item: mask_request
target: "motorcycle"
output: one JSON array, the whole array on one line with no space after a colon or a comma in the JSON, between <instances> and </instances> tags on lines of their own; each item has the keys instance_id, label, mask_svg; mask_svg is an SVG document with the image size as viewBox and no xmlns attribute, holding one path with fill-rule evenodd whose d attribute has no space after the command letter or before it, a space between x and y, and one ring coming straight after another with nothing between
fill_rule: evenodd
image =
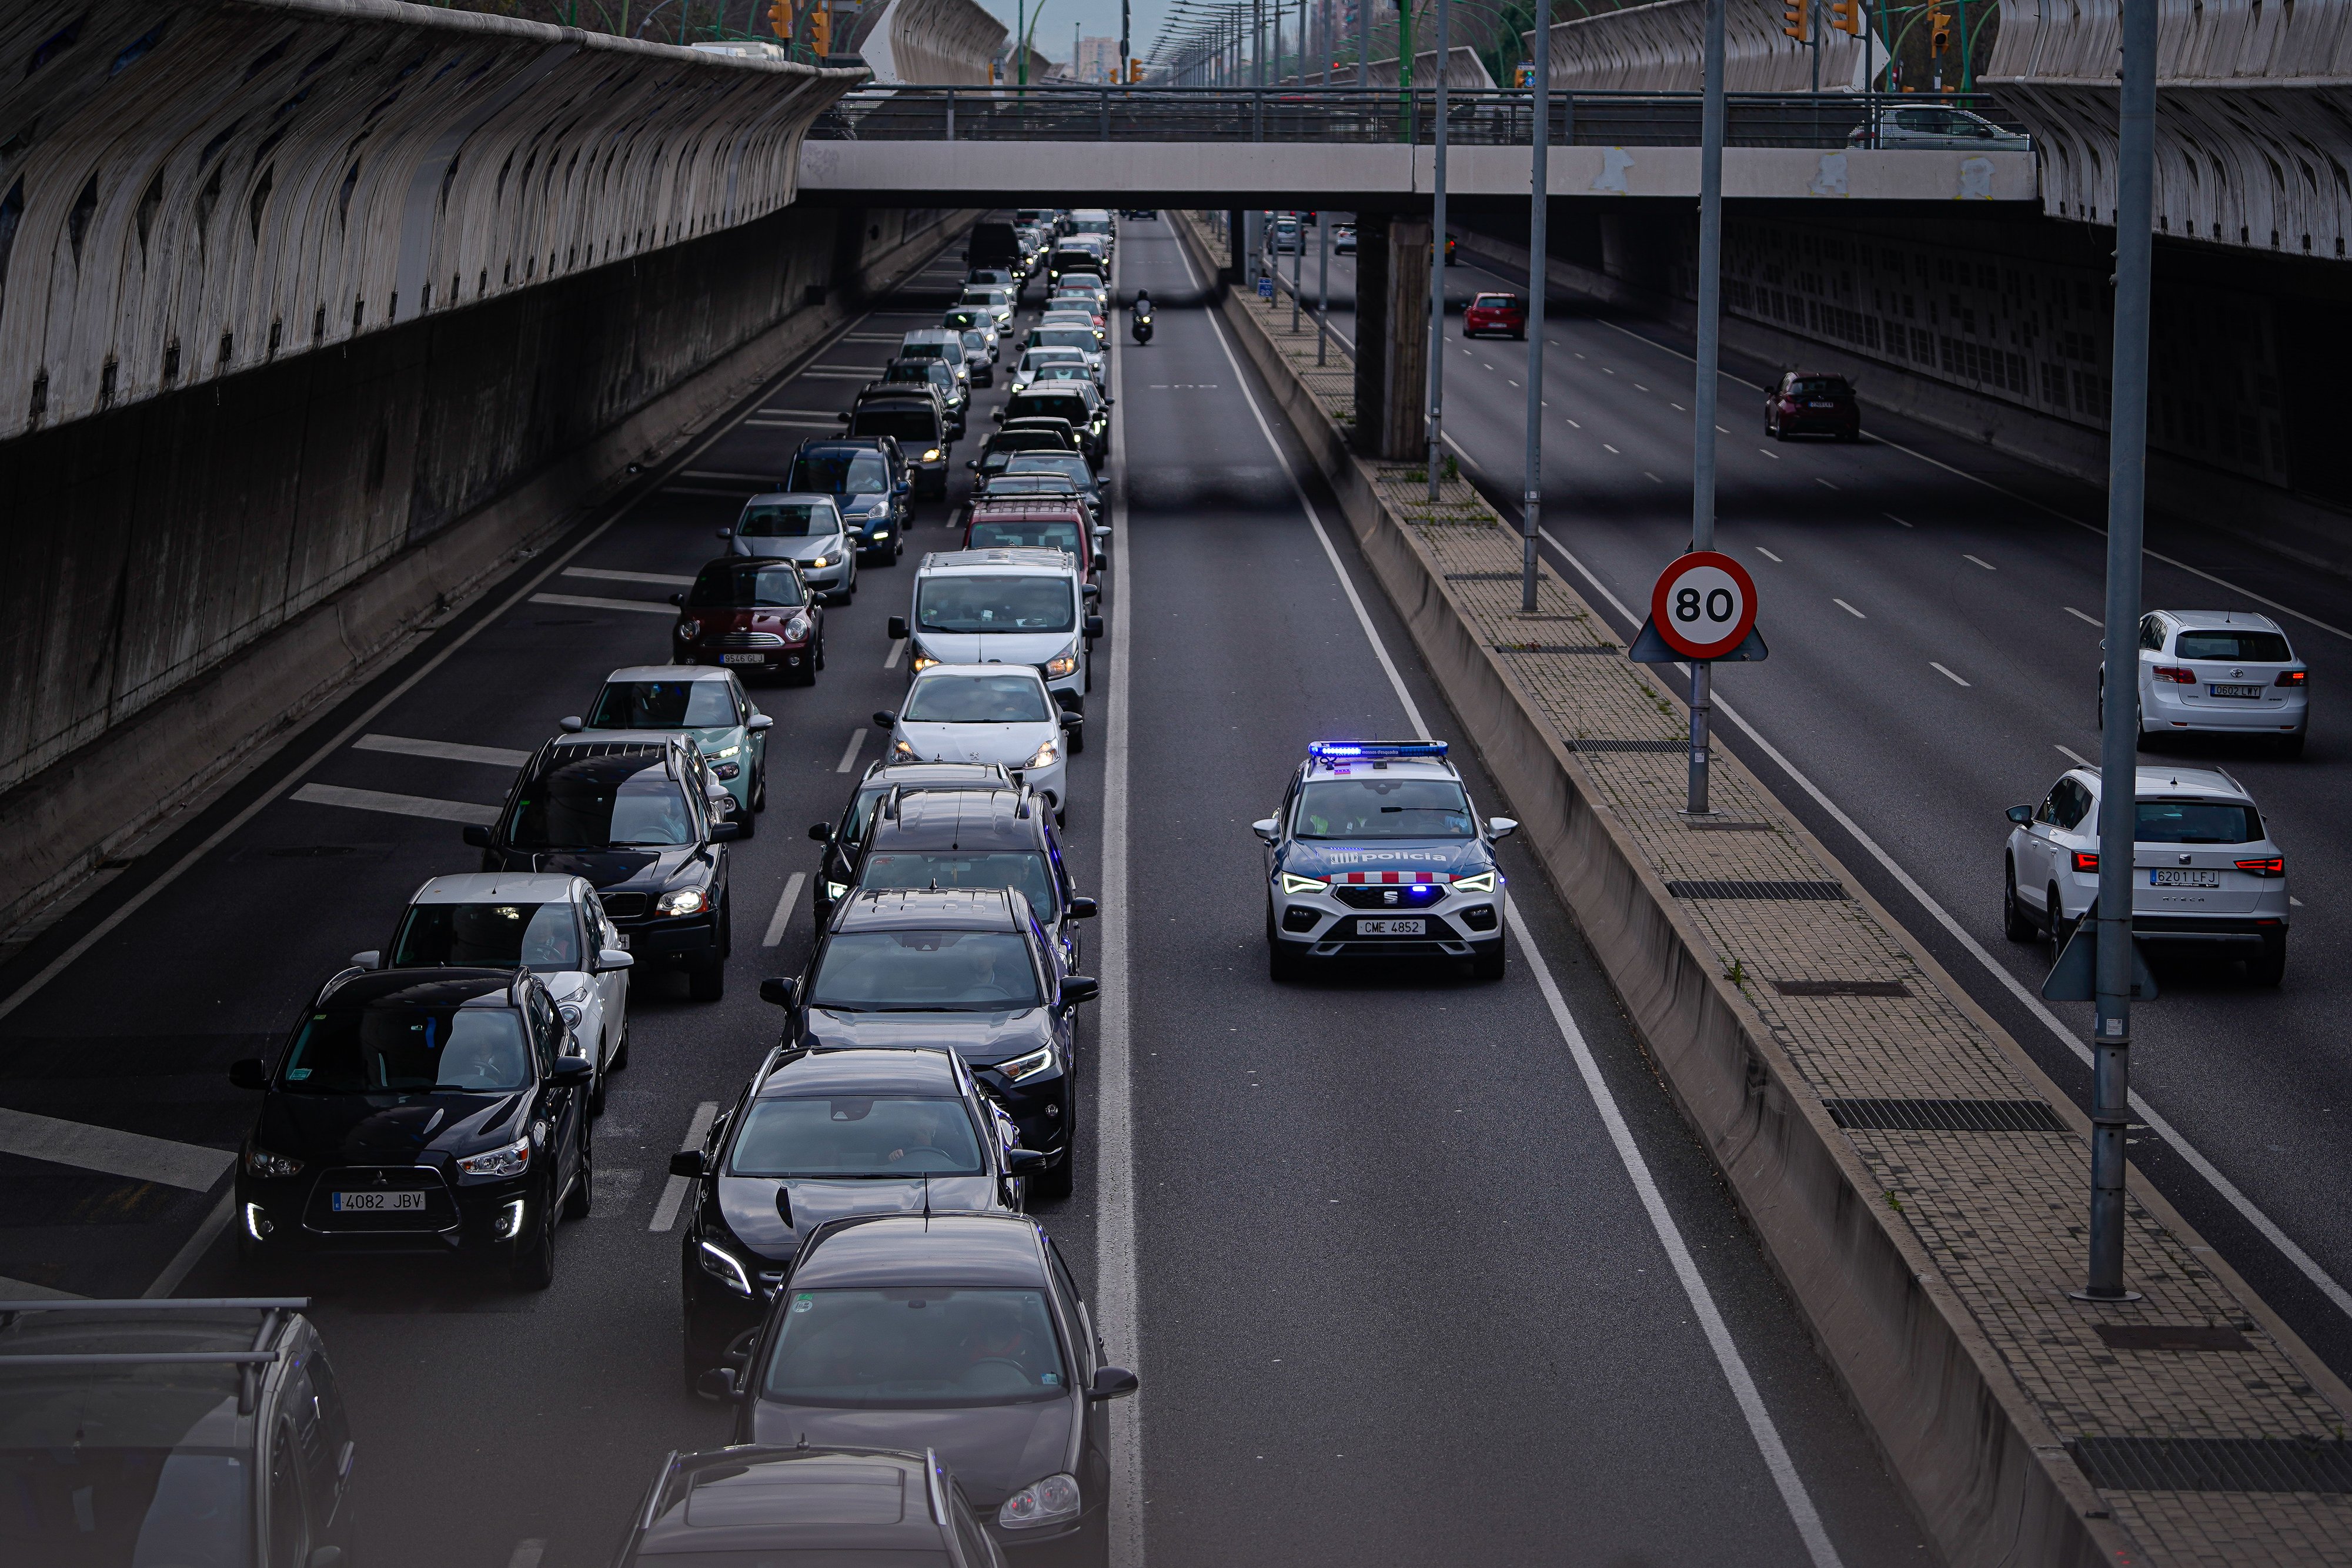
<instances>
[{"instance_id":1,"label":"motorcycle","mask_svg":"<svg viewBox=\"0 0 2352 1568\"><path fill-rule=\"evenodd\" d=\"M1148 343L1151 339L1153 329L1153 319L1150 311L1139 309L1130 312L1130 329L1133 339L1139 344Z\"/></svg>"}]
</instances>

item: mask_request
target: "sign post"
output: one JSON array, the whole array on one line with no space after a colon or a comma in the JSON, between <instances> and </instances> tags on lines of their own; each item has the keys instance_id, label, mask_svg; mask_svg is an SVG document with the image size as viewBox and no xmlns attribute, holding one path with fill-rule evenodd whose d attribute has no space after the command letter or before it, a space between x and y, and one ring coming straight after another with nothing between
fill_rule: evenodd
<instances>
[{"instance_id":1,"label":"sign post","mask_svg":"<svg viewBox=\"0 0 2352 1568\"><path fill-rule=\"evenodd\" d=\"M1685 815L1709 815L1707 768L1711 664L1725 661L1755 662L1769 654L1755 628L1759 599L1752 577L1736 559L1710 549L1687 552L1665 567L1654 586L1649 614L1629 655L1636 663L1691 662L1688 792Z\"/></svg>"}]
</instances>

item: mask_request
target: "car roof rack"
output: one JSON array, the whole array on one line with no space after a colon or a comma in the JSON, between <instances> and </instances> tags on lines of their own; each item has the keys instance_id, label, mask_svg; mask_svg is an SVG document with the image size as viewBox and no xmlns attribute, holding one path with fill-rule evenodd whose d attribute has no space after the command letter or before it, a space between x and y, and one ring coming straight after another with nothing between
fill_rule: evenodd
<instances>
[{"instance_id":1,"label":"car roof rack","mask_svg":"<svg viewBox=\"0 0 2352 1568\"><path fill-rule=\"evenodd\" d=\"M0 1366L232 1365L238 1368L238 1414L251 1415L257 1399L259 1368L283 1359L283 1351L268 1347L278 1332L286 1313L307 1312L312 1304L309 1297L256 1298L53 1299L0 1301L0 1328L11 1327L18 1316L29 1312L217 1312L225 1310L255 1310L262 1315L249 1350L216 1352L135 1352L14 1354L0 1346Z\"/></svg>"}]
</instances>

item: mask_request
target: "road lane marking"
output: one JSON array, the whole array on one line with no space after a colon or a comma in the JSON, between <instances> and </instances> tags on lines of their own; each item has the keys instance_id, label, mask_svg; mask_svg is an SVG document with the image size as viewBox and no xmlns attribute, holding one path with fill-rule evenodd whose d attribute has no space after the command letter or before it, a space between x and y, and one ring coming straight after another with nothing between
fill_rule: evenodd
<instances>
[{"instance_id":1,"label":"road lane marking","mask_svg":"<svg viewBox=\"0 0 2352 1568\"><path fill-rule=\"evenodd\" d=\"M749 418L742 422L746 426L791 428L840 428L843 423L836 417L810 414L785 416L764 415Z\"/></svg>"},{"instance_id":2,"label":"road lane marking","mask_svg":"<svg viewBox=\"0 0 2352 1568\"><path fill-rule=\"evenodd\" d=\"M1815 482L1834 491L1842 487L1823 477L1816 476Z\"/></svg>"},{"instance_id":3,"label":"road lane marking","mask_svg":"<svg viewBox=\"0 0 2352 1568\"><path fill-rule=\"evenodd\" d=\"M234 1165L235 1155L226 1151L0 1107L0 1152L137 1181L156 1183L205 1193Z\"/></svg>"},{"instance_id":4,"label":"road lane marking","mask_svg":"<svg viewBox=\"0 0 2352 1568\"><path fill-rule=\"evenodd\" d=\"M2104 623L2097 618L2072 606L2063 606L2065 612L2104 632Z\"/></svg>"},{"instance_id":5,"label":"road lane marking","mask_svg":"<svg viewBox=\"0 0 2352 1568\"><path fill-rule=\"evenodd\" d=\"M805 873L796 872L790 875L762 939L761 946L771 948L777 946L783 936L793 912L807 877Z\"/></svg>"},{"instance_id":6,"label":"road lane marking","mask_svg":"<svg viewBox=\"0 0 2352 1568\"><path fill-rule=\"evenodd\" d=\"M1752 547L1759 554L1777 564L1783 562L1781 558L1768 549L1760 546Z\"/></svg>"},{"instance_id":7,"label":"road lane marking","mask_svg":"<svg viewBox=\"0 0 2352 1568\"><path fill-rule=\"evenodd\" d=\"M468 824L488 825L498 819L499 807L334 785L306 783L290 793L289 800Z\"/></svg>"},{"instance_id":8,"label":"road lane marking","mask_svg":"<svg viewBox=\"0 0 2352 1568\"><path fill-rule=\"evenodd\" d=\"M1992 564L1971 554L1964 554L1963 559L1990 571L1998 570Z\"/></svg>"},{"instance_id":9,"label":"road lane marking","mask_svg":"<svg viewBox=\"0 0 2352 1568\"><path fill-rule=\"evenodd\" d=\"M659 602L544 592L531 594L530 602L571 607L599 609L670 616L676 613L675 607Z\"/></svg>"},{"instance_id":10,"label":"road lane marking","mask_svg":"<svg viewBox=\"0 0 2352 1568\"><path fill-rule=\"evenodd\" d=\"M660 493L667 495L722 497L739 500L751 492L743 486L724 489L713 487L675 485L663 485Z\"/></svg>"},{"instance_id":11,"label":"road lane marking","mask_svg":"<svg viewBox=\"0 0 2352 1568\"><path fill-rule=\"evenodd\" d=\"M886 670L892 670L897 668L907 646L908 639L898 639L892 642L889 653L883 664L882 668Z\"/></svg>"},{"instance_id":12,"label":"road lane marking","mask_svg":"<svg viewBox=\"0 0 2352 1568\"><path fill-rule=\"evenodd\" d=\"M757 417L768 417L785 416L823 420L828 423L839 423L836 412L770 406L760 410Z\"/></svg>"},{"instance_id":13,"label":"road lane marking","mask_svg":"<svg viewBox=\"0 0 2352 1568\"><path fill-rule=\"evenodd\" d=\"M795 379L805 378L876 380L876 373L870 370L820 367L801 371Z\"/></svg>"},{"instance_id":14,"label":"road lane marking","mask_svg":"<svg viewBox=\"0 0 2352 1568\"><path fill-rule=\"evenodd\" d=\"M867 730L862 727L854 731L835 769L836 773L846 774L853 770Z\"/></svg>"},{"instance_id":15,"label":"road lane marking","mask_svg":"<svg viewBox=\"0 0 2352 1568\"><path fill-rule=\"evenodd\" d=\"M2093 766L2087 758L2065 746L2053 743L2054 747L2077 766L2085 767Z\"/></svg>"},{"instance_id":16,"label":"road lane marking","mask_svg":"<svg viewBox=\"0 0 2352 1568\"><path fill-rule=\"evenodd\" d=\"M517 1543L510 1555L508 1568L539 1568L545 1552L546 1543L543 1539L527 1538Z\"/></svg>"},{"instance_id":17,"label":"road lane marking","mask_svg":"<svg viewBox=\"0 0 2352 1568\"><path fill-rule=\"evenodd\" d=\"M1604 449L1613 455L1620 455L1619 450L1610 444L1603 443Z\"/></svg>"},{"instance_id":18,"label":"road lane marking","mask_svg":"<svg viewBox=\"0 0 2352 1568\"><path fill-rule=\"evenodd\" d=\"M779 483L772 474L756 474L730 471L683 470L680 476L691 479L745 482L766 487L776 487ZM584 569L571 569L565 575L613 575ZM661 580L691 580L672 578Z\"/></svg>"},{"instance_id":19,"label":"road lane marking","mask_svg":"<svg viewBox=\"0 0 2352 1568\"><path fill-rule=\"evenodd\" d=\"M1832 602L1836 604L1853 616L1859 619L1865 619L1869 618L1864 613L1844 600L1833 598Z\"/></svg>"},{"instance_id":20,"label":"road lane marking","mask_svg":"<svg viewBox=\"0 0 2352 1568\"><path fill-rule=\"evenodd\" d=\"M1769 449L1759 447L1758 450L1764 455L1774 460L1780 460L1780 455L1774 452Z\"/></svg>"},{"instance_id":21,"label":"road lane marking","mask_svg":"<svg viewBox=\"0 0 2352 1568\"><path fill-rule=\"evenodd\" d=\"M505 767L518 767L530 760L530 751L373 734L363 735L352 743L352 749L373 751Z\"/></svg>"},{"instance_id":22,"label":"road lane marking","mask_svg":"<svg viewBox=\"0 0 2352 1568\"><path fill-rule=\"evenodd\" d=\"M67 1301L84 1299L74 1293L0 1276L0 1301Z\"/></svg>"},{"instance_id":23,"label":"road lane marking","mask_svg":"<svg viewBox=\"0 0 2352 1568\"><path fill-rule=\"evenodd\" d=\"M667 1232L672 1228L688 1191L693 1185L693 1178L672 1174L667 1179L648 1228L650 1232ZM698 1104L690 1120L681 1149L700 1150L719 1108L715 1102L705 1102Z\"/></svg>"},{"instance_id":24,"label":"road lane marking","mask_svg":"<svg viewBox=\"0 0 2352 1568\"><path fill-rule=\"evenodd\" d=\"M1654 483L1662 484L1664 482L1655 474L1649 471L1644 471L1644 475Z\"/></svg>"},{"instance_id":25,"label":"road lane marking","mask_svg":"<svg viewBox=\"0 0 2352 1568\"><path fill-rule=\"evenodd\" d=\"M1913 528L1915 525L1891 513L1881 514L1889 520L1907 528Z\"/></svg>"},{"instance_id":26,"label":"road lane marking","mask_svg":"<svg viewBox=\"0 0 2352 1568\"><path fill-rule=\"evenodd\" d=\"M561 575L572 578L677 587L691 586L695 580L692 576L570 566L562 570Z\"/></svg>"},{"instance_id":27,"label":"road lane marking","mask_svg":"<svg viewBox=\"0 0 2352 1568\"><path fill-rule=\"evenodd\" d=\"M1678 403L1670 402L1670 407L1678 412L1687 412L1684 405Z\"/></svg>"},{"instance_id":28,"label":"road lane marking","mask_svg":"<svg viewBox=\"0 0 2352 1568\"><path fill-rule=\"evenodd\" d=\"M1938 662L1930 661L1930 666L1958 685L1966 687L1972 684Z\"/></svg>"}]
</instances>

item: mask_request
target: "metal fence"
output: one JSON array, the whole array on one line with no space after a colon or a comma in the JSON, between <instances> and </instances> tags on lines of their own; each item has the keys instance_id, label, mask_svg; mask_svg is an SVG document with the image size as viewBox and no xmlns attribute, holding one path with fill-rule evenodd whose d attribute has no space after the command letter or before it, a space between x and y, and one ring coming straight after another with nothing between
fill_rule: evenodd
<instances>
[{"instance_id":1,"label":"metal fence","mask_svg":"<svg viewBox=\"0 0 2352 1568\"><path fill-rule=\"evenodd\" d=\"M1433 91L1287 89L1147 89L1127 86L998 88L916 87L871 89L848 94L823 114L808 134L814 140L1254 141L1428 144L1434 139ZM1965 108L2013 130L1986 95L1729 94L1727 141L1735 146L1834 149L1874 141L1874 130L1891 111ZM1552 145L1690 146L1699 141L1702 102L1698 93L1559 92L1552 96L1550 124ZM1532 138L1532 95L1512 90L1448 90L1448 141L1458 145L1528 145Z\"/></svg>"}]
</instances>

